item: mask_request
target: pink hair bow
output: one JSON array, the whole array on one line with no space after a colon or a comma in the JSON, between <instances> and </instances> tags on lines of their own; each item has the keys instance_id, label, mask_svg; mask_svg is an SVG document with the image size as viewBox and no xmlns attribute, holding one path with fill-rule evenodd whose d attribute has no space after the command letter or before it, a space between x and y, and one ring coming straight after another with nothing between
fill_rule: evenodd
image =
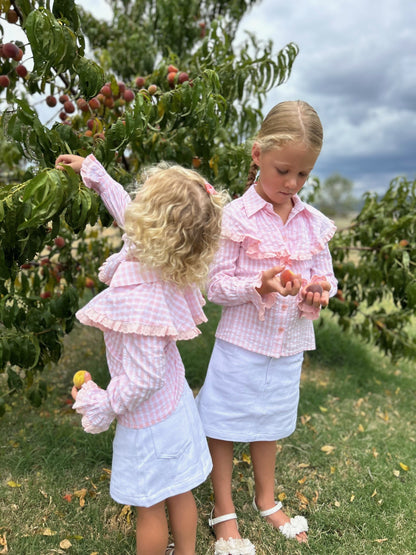
<instances>
[{"instance_id":1,"label":"pink hair bow","mask_svg":"<svg viewBox=\"0 0 416 555\"><path fill-rule=\"evenodd\" d=\"M217 192L212 185L207 182L205 182L204 185L206 190L208 194L217 194Z\"/></svg>"}]
</instances>

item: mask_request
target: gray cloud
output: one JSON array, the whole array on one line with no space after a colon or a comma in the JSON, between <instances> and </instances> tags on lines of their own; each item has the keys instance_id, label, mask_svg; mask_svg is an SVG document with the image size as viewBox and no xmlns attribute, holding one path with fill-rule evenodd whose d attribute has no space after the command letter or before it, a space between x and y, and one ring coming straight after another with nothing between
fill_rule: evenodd
<instances>
[{"instance_id":1,"label":"gray cloud","mask_svg":"<svg viewBox=\"0 0 416 555\"><path fill-rule=\"evenodd\" d=\"M269 93L265 111L281 100L301 98L311 103L321 116L325 131L325 145L314 171L322 178L337 172L353 180L360 191L368 189L384 190L395 175L406 175L410 179L416 178L416 66L415 62L416 46L416 3L398 0L394 4L388 0L345 0L341 2L326 2L315 0L299 0L293 3L282 0L264 0L252 8L241 24L260 38L273 39L276 51L292 40L300 46L300 53L287 83Z\"/></svg>"}]
</instances>

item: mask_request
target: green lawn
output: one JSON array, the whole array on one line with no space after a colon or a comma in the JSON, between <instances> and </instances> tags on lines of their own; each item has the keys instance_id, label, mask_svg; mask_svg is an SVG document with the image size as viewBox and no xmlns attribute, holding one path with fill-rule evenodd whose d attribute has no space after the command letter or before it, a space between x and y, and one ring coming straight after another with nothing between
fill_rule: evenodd
<instances>
[{"instance_id":1,"label":"green lawn","mask_svg":"<svg viewBox=\"0 0 416 555\"><path fill-rule=\"evenodd\" d=\"M302 513L310 520L309 544L300 546L295 542L286 540L268 526L251 508L253 481L247 445L237 444L235 450L234 488L240 531L255 543L258 555L311 553L316 554L370 555L374 554L403 555L415 553L416 519L415 499L416 429L415 362L404 361L394 364L367 345L341 332L327 313L323 325L317 325L318 350L306 357L302 381L298 428L291 437L279 442L276 469L276 497L282 499L289 514ZM19 401L1 420L0 461L0 553L19 555L49 555L63 553L85 555L133 555L135 551L134 514L131 508L118 505L108 496L113 430L99 435L88 435L82 431L78 417L70 407L69 394L72 375L77 369L88 369L102 386L108 381L101 332L78 326L65 340L65 352L60 364L48 371L49 398L39 410ZM211 321L200 328L205 332L195 340L179 344L191 385L195 390L202 382L213 341L213 333L219 310L210 304L207 311ZM214 539L206 523L212 504L211 488L208 481L195 490L200 517L197 546L197 555L213 554Z\"/></svg>"}]
</instances>

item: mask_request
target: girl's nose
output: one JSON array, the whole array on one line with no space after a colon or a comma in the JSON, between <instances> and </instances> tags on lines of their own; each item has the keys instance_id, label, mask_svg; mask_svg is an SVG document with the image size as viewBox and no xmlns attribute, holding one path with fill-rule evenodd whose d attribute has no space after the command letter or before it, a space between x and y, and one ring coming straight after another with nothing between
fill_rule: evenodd
<instances>
[{"instance_id":1,"label":"girl's nose","mask_svg":"<svg viewBox=\"0 0 416 555\"><path fill-rule=\"evenodd\" d=\"M290 188L296 187L297 183L296 176L290 175L288 175L286 181L286 185L289 189Z\"/></svg>"}]
</instances>

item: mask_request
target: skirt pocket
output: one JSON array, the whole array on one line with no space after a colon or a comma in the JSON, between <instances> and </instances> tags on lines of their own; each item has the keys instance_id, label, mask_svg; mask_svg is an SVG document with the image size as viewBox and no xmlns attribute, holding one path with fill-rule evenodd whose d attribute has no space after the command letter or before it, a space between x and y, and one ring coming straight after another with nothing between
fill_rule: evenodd
<instances>
[{"instance_id":1,"label":"skirt pocket","mask_svg":"<svg viewBox=\"0 0 416 555\"><path fill-rule=\"evenodd\" d=\"M152 437L155 454L158 459L172 459L177 458L190 446L192 435L188 415L182 398L178 406L175 410L173 414L169 416L164 420L151 427L150 430Z\"/></svg>"}]
</instances>

